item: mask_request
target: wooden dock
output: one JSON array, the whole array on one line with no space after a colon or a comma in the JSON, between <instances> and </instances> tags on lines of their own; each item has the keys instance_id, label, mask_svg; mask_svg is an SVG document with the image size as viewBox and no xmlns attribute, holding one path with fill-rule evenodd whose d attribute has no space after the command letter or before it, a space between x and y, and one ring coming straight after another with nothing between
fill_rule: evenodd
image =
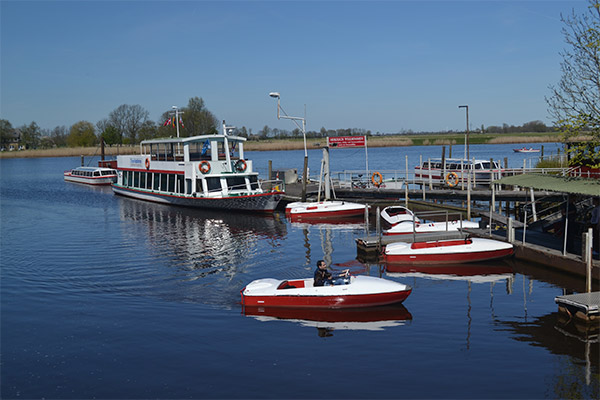
<instances>
[{"instance_id":1,"label":"wooden dock","mask_svg":"<svg viewBox=\"0 0 600 400\"><path fill-rule=\"evenodd\" d=\"M597 292L584 293L559 296L555 298L555 301L558 305L560 313L561 312L587 322L594 322L600 318L600 291L595 291Z\"/></svg>"}]
</instances>

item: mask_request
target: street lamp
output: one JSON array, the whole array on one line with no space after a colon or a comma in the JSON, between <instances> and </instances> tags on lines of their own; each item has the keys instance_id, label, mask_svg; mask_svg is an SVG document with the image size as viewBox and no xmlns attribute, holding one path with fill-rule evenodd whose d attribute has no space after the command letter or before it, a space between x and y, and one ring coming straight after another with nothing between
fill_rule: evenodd
<instances>
[{"instance_id":1,"label":"street lamp","mask_svg":"<svg viewBox=\"0 0 600 400\"><path fill-rule=\"evenodd\" d=\"M457 107L460 108L466 108L466 125L465 146L465 158L467 161L470 157L469 150L469 116L468 105L461 105Z\"/></svg>"},{"instance_id":2,"label":"street lamp","mask_svg":"<svg viewBox=\"0 0 600 400\"><path fill-rule=\"evenodd\" d=\"M302 131L304 144L304 166L302 178L302 202L306 201L307 172L308 168L308 160L306 138L306 107L305 110L305 117L295 117L289 116L282 108L280 104L280 98L281 96L279 92L270 92L269 96L273 98L277 98L277 119L289 119L293 121L296 125ZM299 125L297 121L302 121L302 126ZM282 116L280 112L284 112Z\"/></svg>"}]
</instances>

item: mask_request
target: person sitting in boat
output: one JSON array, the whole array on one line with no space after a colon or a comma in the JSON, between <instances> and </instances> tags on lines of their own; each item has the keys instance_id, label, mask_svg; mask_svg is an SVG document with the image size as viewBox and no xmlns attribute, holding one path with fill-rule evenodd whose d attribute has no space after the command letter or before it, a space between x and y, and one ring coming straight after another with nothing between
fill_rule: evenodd
<instances>
[{"instance_id":1,"label":"person sitting in boat","mask_svg":"<svg viewBox=\"0 0 600 400\"><path fill-rule=\"evenodd\" d=\"M315 270L313 286L321 286L341 284L345 283L344 277L346 279L349 275L349 270L344 271L334 280L332 275L327 269L327 265L324 260L318 260L317 263L317 269Z\"/></svg>"}]
</instances>

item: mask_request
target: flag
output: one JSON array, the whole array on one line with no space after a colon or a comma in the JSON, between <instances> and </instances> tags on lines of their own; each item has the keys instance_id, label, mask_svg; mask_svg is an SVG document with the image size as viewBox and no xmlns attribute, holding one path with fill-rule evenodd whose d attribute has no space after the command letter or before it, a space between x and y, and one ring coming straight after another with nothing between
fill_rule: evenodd
<instances>
[{"instance_id":1,"label":"flag","mask_svg":"<svg viewBox=\"0 0 600 400\"><path fill-rule=\"evenodd\" d=\"M208 139L204 142L202 150L201 155L205 155L208 149L210 149L210 143Z\"/></svg>"},{"instance_id":2,"label":"flag","mask_svg":"<svg viewBox=\"0 0 600 400\"><path fill-rule=\"evenodd\" d=\"M184 124L182 119L180 116L179 121L181 125L183 129L184 127L185 129Z\"/></svg>"},{"instance_id":3,"label":"flag","mask_svg":"<svg viewBox=\"0 0 600 400\"><path fill-rule=\"evenodd\" d=\"M173 128L174 127L176 126L176 118L172 118L171 120Z\"/></svg>"},{"instance_id":4,"label":"flag","mask_svg":"<svg viewBox=\"0 0 600 400\"><path fill-rule=\"evenodd\" d=\"M170 118L162 125L165 126L166 126L170 124L171 122L171 118Z\"/></svg>"}]
</instances>

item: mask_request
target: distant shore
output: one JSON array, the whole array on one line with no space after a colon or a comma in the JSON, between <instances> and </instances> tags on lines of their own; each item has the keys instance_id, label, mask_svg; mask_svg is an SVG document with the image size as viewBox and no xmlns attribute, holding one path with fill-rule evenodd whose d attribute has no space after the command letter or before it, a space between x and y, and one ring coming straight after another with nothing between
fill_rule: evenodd
<instances>
[{"instance_id":1,"label":"distant shore","mask_svg":"<svg viewBox=\"0 0 600 400\"><path fill-rule=\"evenodd\" d=\"M464 145L465 134L407 135L372 136L367 138L367 147L387 147L433 145L435 146ZM469 141L470 145L481 144L496 144L562 142L560 133L524 133L511 135L487 134L469 134ZM100 147L84 147L41 149L0 152L0 158L24 158L51 157L100 156ZM245 151L267 151L302 150L304 146L302 138L272 139L245 142L244 147ZM139 145L132 146L105 146L105 155L112 156L139 153ZM326 138L307 139L307 148L311 149L323 147L326 143ZM580 140L587 140L583 136Z\"/></svg>"}]
</instances>

